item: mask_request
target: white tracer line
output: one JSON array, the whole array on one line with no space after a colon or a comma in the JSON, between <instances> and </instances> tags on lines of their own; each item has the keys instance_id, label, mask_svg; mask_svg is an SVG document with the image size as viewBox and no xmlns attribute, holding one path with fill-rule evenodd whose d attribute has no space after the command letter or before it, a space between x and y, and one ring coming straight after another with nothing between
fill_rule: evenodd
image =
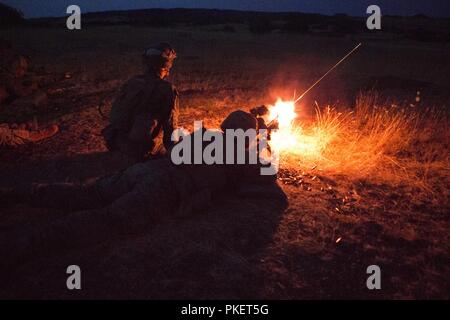
<instances>
[{"instance_id":1,"label":"white tracer line","mask_svg":"<svg viewBox=\"0 0 450 320\"><path fill-rule=\"evenodd\" d=\"M360 43L355 47L340 60L332 67L321 77L312 85L295 100L294 103L296 103L307 93L313 88L324 78L341 63L345 60L355 51L363 44L361 43Z\"/></svg>"}]
</instances>

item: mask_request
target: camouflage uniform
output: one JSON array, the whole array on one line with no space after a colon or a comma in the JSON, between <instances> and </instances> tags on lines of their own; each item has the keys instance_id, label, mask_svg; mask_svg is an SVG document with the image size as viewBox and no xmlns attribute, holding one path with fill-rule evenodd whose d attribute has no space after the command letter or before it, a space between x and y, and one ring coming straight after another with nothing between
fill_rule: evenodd
<instances>
[{"instance_id":1,"label":"camouflage uniform","mask_svg":"<svg viewBox=\"0 0 450 320\"><path fill-rule=\"evenodd\" d=\"M156 49L152 48L145 51L144 56L148 69L146 74L132 78L122 88L119 95L113 104L110 115L110 124L102 131L109 151L118 151L129 156L137 161L143 160L146 156L163 152L163 146L167 149L172 146L171 135L177 125L178 113L178 94L174 86L164 79L168 72L176 55L169 45L163 44ZM162 144L159 137L163 133ZM167 70L163 75L161 70Z\"/></svg>"},{"instance_id":2,"label":"camouflage uniform","mask_svg":"<svg viewBox=\"0 0 450 320\"><path fill-rule=\"evenodd\" d=\"M101 241L115 235L134 233L142 231L153 223L168 217L185 216L192 212L202 211L210 205L213 196L243 187L244 195L250 196L255 190L244 186L264 184L264 197L273 197L285 201L282 193L277 188L275 176L260 176L259 165L208 165L204 164L194 165L188 164L174 165L169 158L161 158L134 165L127 169L110 176L105 177L87 185L62 184L36 185L27 190L22 190L20 197L35 206L85 210L72 213L59 220L31 229L26 232L19 231L17 237L21 240L22 250L15 243L13 255L19 252L42 251L55 250L55 246L62 250ZM230 121L224 121L223 128L231 128ZM184 139L193 138L193 134Z\"/></svg>"}]
</instances>

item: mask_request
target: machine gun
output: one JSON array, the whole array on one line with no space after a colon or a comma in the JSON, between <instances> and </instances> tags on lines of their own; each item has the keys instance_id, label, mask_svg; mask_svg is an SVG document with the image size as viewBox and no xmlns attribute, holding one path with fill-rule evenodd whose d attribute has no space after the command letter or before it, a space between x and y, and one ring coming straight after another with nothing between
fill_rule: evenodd
<instances>
[{"instance_id":1,"label":"machine gun","mask_svg":"<svg viewBox=\"0 0 450 320\"><path fill-rule=\"evenodd\" d=\"M266 138L268 142L269 141L271 140L271 134L272 130L277 130L279 127L277 116L276 118L272 120L267 124L264 118L264 117L268 115L269 111L269 109L264 105L262 105L251 109L250 112L256 118L258 126L258 144L260 139L259 134L259 130L263 129L266 130L267 134ZM267 151L271 154L272 152L270 144L267 144L266 149L267 147ZM259 157L259 149L258 151L258 159Z\"/></svg>"},{"instance_id":2,"label":"machine gun","mask_svg":"<svg viewBox=\"0 0 450 320\"><path fill-rule=\"evenodd\" d=\"M262 105L251 109L250 112L257 119L258 125L258 129L264 129L268 130L268 137L270 141L270 132L273 130L277 130L278 128L278 122L277 118L271 120L267 125L265 120L263 117L267 115L269 113L269 109L264 105Z\"/></svg>"}]
</instances>

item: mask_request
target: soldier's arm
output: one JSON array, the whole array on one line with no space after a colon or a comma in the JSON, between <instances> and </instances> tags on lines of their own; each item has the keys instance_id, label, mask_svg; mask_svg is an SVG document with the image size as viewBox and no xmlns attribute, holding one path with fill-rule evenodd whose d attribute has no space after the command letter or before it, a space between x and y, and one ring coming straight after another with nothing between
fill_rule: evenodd
<instances>
[{"instance_id":1,"label":"soldier's arm","mask_svg":"<svg viewBox=\"0 0 450 320\"><path fill-rule=\"evenodd\" d=\"M154 90L143 90L143 84L139 82L139 86L132 86L133 94L127 93L124 102L124 106L128 106L127 114L131 114L130 127L128 134L129 139L138 143L146 142L150 144L153 139L152 134L157 124L155 119L152 114L152 107L154 107L151 96ZM125 118L122 115L121 119Z\"/></svg>"},{"instance_id":2,"label":"soldier's arm","mask_svg":"<svg viewBox=\"0 0 450 320\"><path fill-rule=\"evenodd\" d=\"M163 133L164 131L163 140L164 145L167 150L175 143L171 139L171 135L178 125L179 105L178 94L177 90L173 87L171 87L170 93L167 95L165 103L167 107L167 117L163 121Z\"/></svg>"}]
</instances>

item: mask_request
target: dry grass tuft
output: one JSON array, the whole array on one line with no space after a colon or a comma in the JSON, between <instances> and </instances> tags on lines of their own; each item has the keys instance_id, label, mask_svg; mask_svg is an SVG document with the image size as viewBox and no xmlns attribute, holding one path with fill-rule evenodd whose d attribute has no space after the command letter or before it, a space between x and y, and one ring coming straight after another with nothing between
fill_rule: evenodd
<instances>
[{"instance_id":1,"label":"dry grass tuft","mask_svg":"<svg viewBox=\"0 0 450 320\"><path fill-rule=\"evenodd\" d=\"M445 112L434 109L421 109L417 107L401 107L395 104L382 103L376 93L370 92L358 96L354 110L348 110L340 112L328 106L321 109L317 104L316 113L316 121L309 125L302 125L301 140L308 144L310 152L298 152L291 150L282 155L281 165L285 167L308 167L316 165L324 170L337 174L350 175L355 178L364 178L368 176L372 178L395 183L405 183L431 190L429 181L435 174L449 176L449 168L448 147L450 139L447 127L449 123Z\"/></svg>"}]
</instances>

